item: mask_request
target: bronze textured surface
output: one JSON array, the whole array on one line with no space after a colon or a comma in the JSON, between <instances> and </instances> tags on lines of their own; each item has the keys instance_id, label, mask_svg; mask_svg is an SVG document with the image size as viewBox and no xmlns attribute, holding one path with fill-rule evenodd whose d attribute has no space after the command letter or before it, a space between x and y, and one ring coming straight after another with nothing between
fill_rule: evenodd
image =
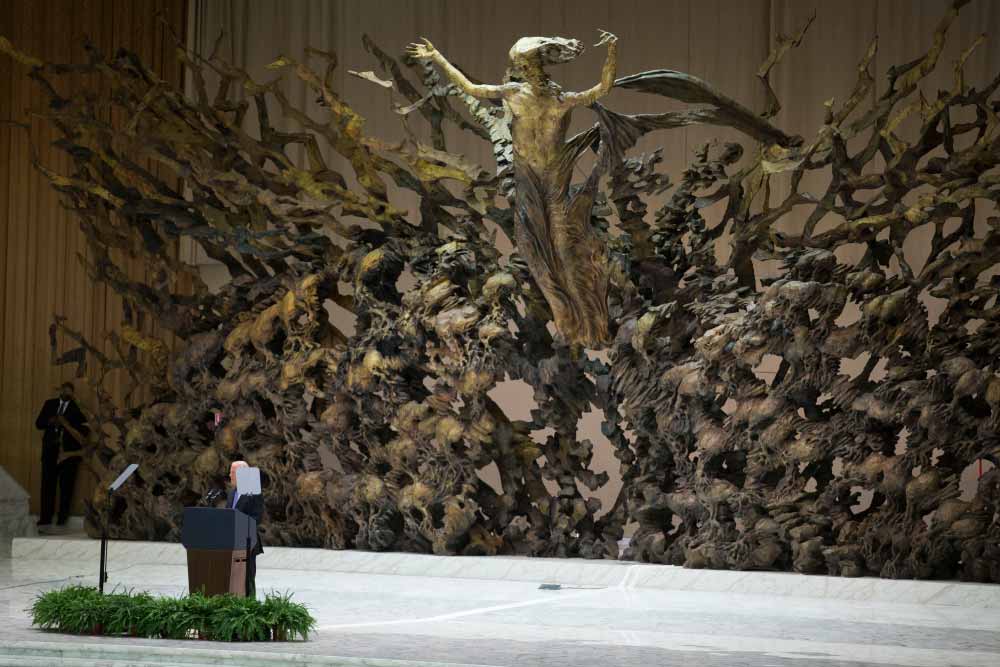
<instances>
[{"instance_id":1,"label":"bronze textured surface","mask_svg":"<svg viewBox=\"0 0 1000 667\"><path fill-rule=\"evenodd\" d=\"M77 342L56 361L122 369L153 398L129 411L104 396L93 418L104 426L88 458L103 480L131 460L142 470L113 507L117 537L176 539L181 509L221 483L229 460L242 457L263 470L267 492L267 543L442 553L615 557L626 522L639 525L625 558L701 567L1000 581L1000 471L987 470L972 497L960 497L959 476L976 461L996 462L1000 451L1000 311L994 267L1000 262L998 77L980 91L966 85L959 62L938 63L946 32L964 1L948 11L924 57L888 70L886 92L873 96L875 41L860 65L853 95L830 103L815 137L790 136L772 122L781 105L767 83L803 35L782 39L758 75L769 93L765 110L749 110L697 77L665 69L615 79L616 39L603 34L610 53L598 84L583 93L562 92L543 68L575 57L579 41L534 37L514 44L507 79L498 85L476 84L425 41L398 61L368 42L377 69L357 74L378 87L390 82L409 104L396 110L410 132L400 145L366 135L363 119L329 85L337 57L313 48L302 61L282 55L271 66L277 76L298 76L323 101L324 117L310 117L290 104L276 78L262 83L219 59L178 51L196 84L190 97L162 81L126 50L69 67L36 61L5 41L0 49L28 65L51 101L45 114L74 163L69 174L43 169L87 233L89 273L123 295L129 327L108 356L61 319L54 325ZM734 127L746 136L742 144L706 144L676 181L658 170L660 154L628 155L639 136L694 124ZM621 464L624 487L610 509L586 494L608 480L589 469L593 444L577 438L578 421L594 405ZM167 249L187 237L228 268L231 280L215 293ZM597 101L614 85L691 105L683 110L633 116ZM507 417L487 392L506 377L528 383L538 406L525 421ZM444 128L451 124L493 143L497 169L485 169L447 150ZM113 90L109 98L60 94L59 79L71 72L95 73ZM954 84L931 99L919 94L918 84L937 67L955 66ZM902 249L911 231L931 229L930 255L914 266ZM115 266L111 248L144 258L148 279L137 281ZM583 105L597 115L594 128L567 138L568 114ZM331 302L356 316L355 332L345 334L328 315ZM104 124L97 109L110 103L132 120L121 130ZM517 241L514 256L500 256L486 220ZM420 210L403 210L390 203L390 186L415 193ZM948 304L933 327L919 298L925 291ZM133 155L166 167L183 179L183 189L144 168ZM354 171L346 176L329 167L320 147L332 147ZM140 332L149 317L180 342L172 345ZM865 248L860 262L841 264L836 253L850 244ZM841 361L864 355L868 363L854 376L840 373ZM825 190L802 188L805 176L829 172ZM500 493L476 474L490 465L499 472ZM296 118L302 131L280 132L271 117ZM594 167L577 182L573 165L590 152ZM779 223L805 211L805 225L790 234ZM778 359L773 378L756 373L767 358ZM778 277L758 275L762 260L779 265ZM726 212L710 226L702 212L713 205ZM309 163L297 165L287 153L303 146ZM649 211L646 202L666 192L667 204ZM420 116L431 124L429 140L416 132ZM723 262L715 251L727 240L732 250ZM95 522L103 505L96 496L89 512Z\"/></svg>"}]
</instances>

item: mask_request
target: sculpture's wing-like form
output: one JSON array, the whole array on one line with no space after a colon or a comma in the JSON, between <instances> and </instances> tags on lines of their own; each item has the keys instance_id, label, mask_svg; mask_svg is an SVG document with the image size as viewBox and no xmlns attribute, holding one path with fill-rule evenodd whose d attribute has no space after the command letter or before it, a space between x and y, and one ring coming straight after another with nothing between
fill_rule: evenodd
<instances>
[{"instance_id":1,"label":"sculpture's wing-like form","mask_svg":"<svg viewBox=\"0 0 1000 667\"><path fill-rule=\"evenodd\" d=\"M761 117L697 77L670 70L654 70L619 79L614 86L659 95L700 106L685 111L630 115L615 112L598 103L591 106L598 116L598 124L568 140L561 153L556 181L568 185L576 158L589 147L596 151L598 159L585 182L571 197L571 203L561 211L550 210L551 197L543 196L528 168L517 169L518 215L522 223L517 237L519 250L524 254L551 306L559 329L575 341L593 345L607 343L607 269L603 254L603 245L590 230L591 212L601 177L613 172L639 137L654 130L676 128L694 124L707 124L733 127L765 145L779 145L786 148L801 145L801 137L788 135ZM564 237L558 248L552 246L552 234L562 232Z\"/></svg>"},{"instance_id":2,"label":"sculpture's wing-like form","mask_svg":"<svg viewBox=\"0 0 1000 667\"><path fill-rule=\"evenodd\" d=\"M679 101L702 106L689 110L656 114L640 114L627 117L640 134L654 130L679 127L695 124L706 124L732 127L763 143L780 145L787 148L803 143L801 137L788 135L751 110L721 92L704 80L686 73L664 69L644 72L615 80L615 87L646 93L655 94Z\"/></svg>"},{"instance_id":3,"label":"sculpture's wing-like form","mask_svg":"<svg viewBox=\"0 0 1000 667\"><path fill-rule=\"evenodd\" d=\"M644 134L657 130L677 128L700 124L733 127L765 145L778 145L785 148L798 147L804 142L800 136L787 134L764 118L726 95L704 80L683 72L662 69L644 72L617 79L613 86L634 91L660 95L678 101L698 105L690 109L653 114L627 114L611 110L599 103L590 106L598 115L598 123L568 141L568 151L576 156L589 147L598 152L599 160L589 181L594 181L599 174L607 173Z\"/></svg>"}]
</instances>

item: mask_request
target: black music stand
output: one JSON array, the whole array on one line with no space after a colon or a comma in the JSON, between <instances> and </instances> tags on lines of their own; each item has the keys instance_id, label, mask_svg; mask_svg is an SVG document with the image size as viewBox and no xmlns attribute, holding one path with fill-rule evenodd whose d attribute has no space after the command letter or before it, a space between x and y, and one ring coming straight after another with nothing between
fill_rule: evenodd
<instances>
[{"instance_id":1,"label":"black music stand","mask_svg":"<svg viewBox=\"0 0 1000 667\"><path fill-rule=\"evenodd\" d=\"M108 488L106 510L102 531L100 554L99 591L103 595L104 585L108 578L107 570L108 560L108 525L110 521L111 505L112 494L125 483L124 482L140 467L135 463L130 464Z\"/></svg>"}]
</instances>

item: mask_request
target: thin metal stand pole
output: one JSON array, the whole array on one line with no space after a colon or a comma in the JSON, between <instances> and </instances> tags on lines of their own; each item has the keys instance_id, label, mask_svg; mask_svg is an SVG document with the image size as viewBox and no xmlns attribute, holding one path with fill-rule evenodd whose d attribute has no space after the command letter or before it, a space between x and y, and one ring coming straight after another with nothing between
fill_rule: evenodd
<instances>
[{"instance_id":1,"label":"thin metal stand pole","mask_svg":"<svg viewBox=\"0 0 1000 667\"><path fill-rule=\"evenodd\" d=\"M110 520L111 500L112 493L109 489L107 496L106 512L103 523L100 554L99 591L102 595L104 591L104 584L107 579L108 528Z\"/></svg>"}]
</instances>

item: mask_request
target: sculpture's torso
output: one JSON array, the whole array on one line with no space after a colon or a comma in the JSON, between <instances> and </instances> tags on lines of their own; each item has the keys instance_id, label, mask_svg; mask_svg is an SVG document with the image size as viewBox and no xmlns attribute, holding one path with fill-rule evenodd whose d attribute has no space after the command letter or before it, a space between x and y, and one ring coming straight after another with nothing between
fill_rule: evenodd
<instances>
[{"instance_id":1,"label":"sculpture's torso","mask_svg":"<svg viewBox=\"0 0 1000 667\"><path fill-rule=\"evenodd\" d=\"M551 174L549 168L559 159L571 118L572 107L566 103L560 95L548 91L536 92L536 87L531 84L525 83L504 99L514 118L511 130L513 143L517 156L526 165L530 167L543 179Z\"/></svg>"},{"instance_id":2,"label":"sculpture's torso","mask_svg":"<svg viewBox=\"0 0 1000 667\"><path fill-rule=\"evenodd\" d=\"M552 310L557 329L567 342L592 347L602 346L608 341L607 311L607 263L603 245L591 227L590 214L593 193L580 193L583 199L571 198L569 191L575 157L567 152L566 138L573 107L554 84L548 81L540 83L520 83L503 97L511 112L515 170L520 172L517 198L526 205L518 205L517 243Z\"/></svg>"}]
</instances>

